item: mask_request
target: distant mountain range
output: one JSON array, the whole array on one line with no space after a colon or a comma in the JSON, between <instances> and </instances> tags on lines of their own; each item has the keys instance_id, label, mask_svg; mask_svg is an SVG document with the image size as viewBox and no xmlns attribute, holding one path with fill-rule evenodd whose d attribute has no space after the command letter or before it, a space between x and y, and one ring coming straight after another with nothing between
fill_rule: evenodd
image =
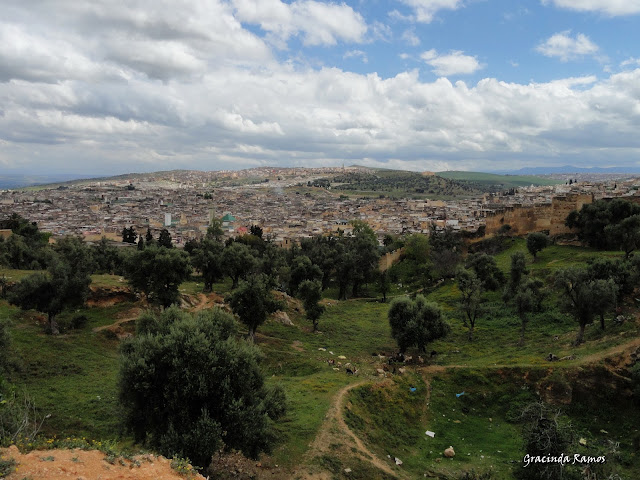
<instances>
[{"instance_id":1,"label":"distant mountain range","mask_svg":"<svg viewBox=\"0 0 640 480\"><path fill-rule=\"evenodd\" d=\"M0 174L0 189L14 189L38 185L42 185L70 181L80 179L89 178L85 175L71 174L43 174L39 175L13 174L8 175Z\"/></svg>"},{"instance_id":2,"label":"distant mountain range","mask_svg":"<svg viewBox=\"0 0 640 480\"><path fill-rule=\"evenodd\" d=\"M565 166L551 167L527 167L516 170L493 170L488 172L491 173L506 175L534 175L583 173L637 174L640 173L640 167L579 167L571 165L563 165Z\"/></svg>"}]
</instances>

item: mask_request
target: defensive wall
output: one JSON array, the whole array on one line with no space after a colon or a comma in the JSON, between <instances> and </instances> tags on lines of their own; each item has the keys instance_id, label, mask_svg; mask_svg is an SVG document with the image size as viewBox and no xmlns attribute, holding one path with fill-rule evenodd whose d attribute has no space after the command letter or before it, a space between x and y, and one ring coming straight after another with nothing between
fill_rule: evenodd
<instances>
[{"instance_id":1,"label":"defensive wall","mask_svg":"<svg viewBox=\"0 0 640 480\"><path fill-rule=\"evenodd\" d=\"M570 229L565 226L565 221L569 213L573 210L580 210L583 205L593 203L593 194L568 194L567 195L554 197L551 203L537 204L530 206L514 205L501 208L487 214L486 219L486 236L495 235L502 226L507 224L511 226L510 234L523 235L534 232L547 231L552 235L571 233Z\"/></svg>"},{"instance_id":2,"label":"defensive wall","mask_svg":"<svg viewBox=\"0 0 640 480\"><path fill-rule=\"evenodd\" d=\"M401 257L404 252L404 248L400 248L391 252L389 252L381 256L379 260L379 271L383 272L390 268L393 264L399 261Z\"/></svg>"}]
</instances>

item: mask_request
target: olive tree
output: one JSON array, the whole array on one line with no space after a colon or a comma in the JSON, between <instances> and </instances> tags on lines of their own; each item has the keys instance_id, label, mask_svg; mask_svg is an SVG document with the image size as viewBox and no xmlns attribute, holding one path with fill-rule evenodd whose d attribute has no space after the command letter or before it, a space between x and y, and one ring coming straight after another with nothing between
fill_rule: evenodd
<instances>
[{"instance_id":1,"label":"olive tree","mask_svg":"<svg viewBox=\"0 0 640 480\"><path fill-rule=\"evenodd\" d=\"M207 467L215 451L222 447L240 450L246 455L255 458L262 452L269 452L275 436L272 422L285 412L284 392L278 387L267 386L260 368L262 356L257 347L238 338L238 326L231 315L219 309L204 311L194 316L172 307L156 317L149 314L139 320L137 335L123 343L119 378L119 398L124 411L124 423L137 442L144 442L167 456L189 457L198 467Z\"/></svg>"},{"instance_id":2,"label":"olive tree","mask_svg":"<svg viewBox=\"0 0 640 480\"><path fill-rule=\"evenodd\" d=\"M439 338L443 337L450 331L450 327L445 320L441 308L436 304L428 301L421 295L417 295L415 301L405 297L394 299L388 313L388 318L391 328L393 337L396 341L401 353L405 352L408 348L414 346L422 352L426 351L427 344Z\"/></svg>"}]
</instances>

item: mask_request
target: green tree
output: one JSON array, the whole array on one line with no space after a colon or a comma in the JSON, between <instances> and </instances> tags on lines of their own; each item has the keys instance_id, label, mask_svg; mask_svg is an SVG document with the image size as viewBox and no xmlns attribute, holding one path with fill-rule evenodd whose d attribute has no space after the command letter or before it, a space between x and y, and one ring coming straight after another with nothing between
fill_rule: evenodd
<instances>
[{"instance_id":1,"label":"green tree","mask_svg":"<svg viewBox=\"0 0 640 480\"><path fill-rule=\"evenodd\" d=\"M639 247L640 243L640 215L636 214L626 218L614 225L609 225L605 227L604 231L609 240L609 244L624 251L625 255L625 259L628 259L631 253Z\"/></svg>"},{"instance_id":2,"label":"green tree","mask_svg":"<svg viewBox=\"0 0 640 480\"><path fill-rule=\"evenodd\" d=\"M276 311L284 308L283 304L275 299L271 291L270 279L264 274L250 276L247 281L241 283L239 287L229 296L229 304L234 312L239 318L241 322L247 326L250 340L254 342L256 329L265 322L268 316Z\"/></svg>"},{"instance_id":3,"label":"green tree","mask_svg":"<svg viewBox=\"0 0 640 480\"><path fill-rule=\"evenodd\" d=\"M50 256L47 272L40 272L27 276L14 287L9 296L9 302L24 310L33 309L46 313L48 317L47 332L56 335L61 333L55 317L65 309L77 308L84 305L88 296L90 283L91 259L89 251L79 239L68 238L60 241Z\"/></svg>"},{"instance_id":4,"label":"green tree","mask_svg":"<svg viewBox=\"0 0 640 480\"><path fill-rule=\"evenodd\" d=\"M439 232L434 224L430 228L429 240L431 247L431 258L434 269L439 278L448 278L454 276L458 265L461 259L462 237L449 226Z\"/></svg>"},{"instance_id":5,"label":"green tree","mask_svg":"<svg viewBox=\"0 0 640 480\"><path fill-rule=\"evenodd\" d=\"M162 229L159 235L158 242L157 241L158 246L166 248L173 248L171 235L167 229Z\"/></svg>"},{"instance_id":6,"label":"green tree","mask_svg":"<svg viewBox=\"0 0 640 480\"><path fill-rule=\"evenodd\" d=\"M367 223L357 220L351 222L353 226L353 236L347 239L348 244L351 251L353 271L352 272L352 294L355 298L359 295L360 287L374 279L374 277L378 270L379 254L377 237L375 233Z\"/></svg>"},{"instance_id":7,"label":"green tree","mask_svg":"<svg viewBox=\"0 0 640 480\"><path fill-rule=\"evenodd\" d=\"M312 322L313 326L313 331L316 332L318 328L318 323L319 319L325 310L325 307L319 304L319 303L322 298L322 286L320 282L316 280L304 280L299 287L299 297L303 300L303 304L305 311L306 318Z\"/></svg>"},{"instance_id":8,"label":"green tree","mask_svg":"<svg viewBox=\"0 0 640 480\"><path fill-rule=\"evenodd\" d=\"M224 248L221 242L206 237L193 252L192 259L194 267L202 273L204 285L204 291L209 293L212 289L213 283L223 277L222 253Z\"/></svg>"},{"instance_id":9,"label":"green tree","mask_svg":"<svg viewBox=\"0 0 640 480\"><path fill-rule=\"evenodd\" d=\"M242 243L234 242L224 248L221 258L222 266L227 275L232 279L232 289L238 288L238 284L240 277L245 278L252 273L258 267L258 262L256 258L253 254L251 248Z\"/></svg>"},{"instance_id":10,"label":"green tree","mask_svg":"<svg viewBox=\"0 0 640 480\"><path fill-rule=\"evenodd\" d=\"M420 234L413 234L406 237L404 248L404 256L416 265L423 264L429 261L430 248L429 243L429 239L426 235Z\"/></svg>"},{"instance_id":11,"label":"green tree","mask_svg":"<svg viewBox=\"0 0 640 480\"><path fill-rule=\"evenodd\" d=\"M100 241L96 245L91 248L91 252L97 273L115 274L117 272L121 271L122 263L122 259L116 247L112 245L105 237L102 237Z\"/></svg>"},{"instance_id":12,"label":"green tree","mask_svg":"<svg viewBox=\"0 0 640 480\"><path fill-rule=\"evenodd\" d=\"M320 280L323 275L321 269L316 265L314 265L308 257L304 255L298 255L292 259L290 270L289 287L289 294L295 296L301 283L306 280Z\"/></svg>"},{"instance_id":13,"label":"green tree","mask_svg":"<svg viewBox=\"0 0 640 480\"><path fill-rule=\"evenodd\" d=\"M155 241L151 230L149 226L145 235L145 240L147 244L148 245L154 243Z\"/></svg>"},{"instance_id":14,"label":"green tree","mask_svg":"<svg viewBox=\"0 0 640 480\"><path fill-rule=\"evenodd\" d=\"M468 329L468 337L469 341L473 341L473 335L476 322L482 313L482 283L474 272L463 268L459 268L456 275L456 278L461 295L460 307L463 313L463 323Z\"/></svg>"},{"instance_id":15,"label":"green tree","mask_svg":"<svg viewBox=\"0 0 640 480\"><path fill-rule=\"evenodd\" d=\"M516 252L510 256L510 273L509 282L503 293L503 299L506 304L514 296L524 276L528 274L527 263L525 255L523 252Z\"/></svg>"},{"instance_id":16,"label":"green tree","mask_svg":"<svg viewBox=\"0 0 640 480\"><path fill-rule=\"evenodd\" d=\"M537 279L527 279L520 283L515 292L514 301L517 313L521 321L521 331L519 345L524 346L525 331L529 319L529 315L534 312L540 311L543 298L543 291L542 293L543 282Z\"/></svg>"},{"instance_id":17,"label":"green tree","mask_svg":"<svg viewBox=\"0 0 640 480\"><path fill-rule=\"evenodd\" d=\"M224 230L222 228L222 219L212 219L211 223L207 229L206 238L208 238L215 241L222 242L224 234Z\"/></svg>"},{"instance_id":18,"label":"green tree","mask_svg":"<svg viewBox=\"0 0 640 480\"><path fill-rule=\"evenodd\" d=\"M526 245L529 252L534 258L534 262L536 259L537 253L541 251L545 248L550 244L550 239L546 234L539 232L530 233L527 237Z\"/></svg>"},{"instance_id":19,"label":"green tree","mask_svg":"<svg viewBox=\"0 0 640 480\"><path fill-rule=\"evenodd\" d=\"M611 228L621 223L624 219L640 214L640 205L631 202L623 199L616 198L610 201L599 200L591 204L584 204L579 212L574 211L569 214L565 223L569 228L574 228L578 229L578 234L581 239L591 246L599 249L614 248L619 248L617 244L619 240L616 235L606 234L611 233ZM607 227L610 227L607 232Z\"/></svg>"},{"instance_id":20,"label":"green tree","mask_svg":"<svg viewBox=\"0 0 640 480\"><path fill-rule=\"evenodd\" d=\"M616 303L617 294L619 289L614 280L611 278L606 280L601 279L593 281L591 283L592 292L594 297L593 302L594 313L599 316L601 329L605 331L605 315L612 310Z\"/></svg>"},{"instance_id":21,"label":"green tree","mask_svg":"<svg viewBox=\"0 0 640 480\"><path fill-rule=\"evenodd\" d=\"M555 282L556 286L561 292L558 301L561 308L575 319L579 326L579 330L574 345L580 345L584 340L584 333L586 325L591 323L596 312L598 300L595 295L600 292L599 286L595 286L595 282L600 282L603 280L591 280L586 270L575 267L571 267L557 272Z\"/></svg>"},{"instance_id":22,"label":"green tree","mask_svg":"<svg viewBox=\"0 0 640 480\"><path fill-rule=\"evenodd\" d=\"M396 341L402 354L413 345L422 352L426 351L427 344L446 335L451 330L448 324L444 319L443 312L437 304L429 302L421 295L417 295L415 301L405 297L394 299L389 308L388 317L392 332L392 336Z\"/></svg>"},{"instance_id":23,"label":"green tree","mask_svg":"<svg viewBox=\"0 0 640 480\"><path fill-rule=\"evenodd\" d=\"M125 243L132 243L130 244L136 243L136 240L138 236L133 226L132 226L128 228L124 227L122 231L122 242Z\"/></svg>"},{"instance_id":24,"label":"green tree","mask_svg":"<svg viewBox=\"0 0 640 480\"><path fill-rule=\"evenodd\" d=\"M386 303L387 299L387 294L390 290L391 286L391 280L389 274L387 270L380 272L378 278L378 288L380 292L383 296L383 303Z\"/></svg>"},{"instance_id":25,"label":"green tree","mask_svg":"<svg viewBox=\"0 0 640 480\"><path fill-rule=\"evenodd\" d=\"M170 307L158 317L148 316L144 319L137 335L123 343L119 380L119 398L123 407L125 424L137 442L144 442L169 457L174 455L190 458L197 466L206 467L220 446L240 450L246 455L256 459L261 452L269 452L275 438L274 421L285 412L285 395L279 387L267 386L260 368L262 356L257 347L237 338L238 328L232 316L216 308L193 316Z\"/></svg>"},{"instance_id":26,"label":"green tree","mask_svg":"<svg viewBox=\"0 0 640 480\"><path fill-rule=\"evenodd\" d=\"M138 291L143 292L149 302L157 304L166 308L179 300L179 285L188 279L191 273L191 268L188 256L185 252L175 249L169 249L151 245L140 251L135 251L126 261L124 275L131 287Z\"/></svg>"},{"instance_id":27,"label":"green tree","mask_svg":"<svg viewBox=\"0 0 640 480\"><path fill-rule=\"evenodd\" d=\"M476 274L479 280L481 281L483 289L494 291L501 287L505 283L504 275L497 265L495 258L489 255L482 253L477 253L469 256L466 263L467 268L471 268Z\"/></svg>"},{"instance_id":28,"label":"green tree","mask_svg":"<svg viewBox=\"0 0 640 480\"><path fill-rule=\"evenodd\" d=\"M263 235L263 230L260 226L256 225L252 225L250 228L250 234L262 239Z\"/></svg>"}]
</instances>

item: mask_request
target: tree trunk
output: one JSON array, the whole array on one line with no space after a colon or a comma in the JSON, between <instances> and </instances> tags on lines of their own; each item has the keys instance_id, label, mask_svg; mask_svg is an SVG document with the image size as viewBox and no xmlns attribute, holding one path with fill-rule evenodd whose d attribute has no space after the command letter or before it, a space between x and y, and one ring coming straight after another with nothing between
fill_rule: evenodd
<instances>
[{"instance_id":1,"label":"tree trunk","mask_svg":"<svg viewBox=\"0 0 640 480\"><path fill-rule=\"evenodd\" d=\"M313 320L313 332L316 332L318 329L318 320L316 319L317 320Z\"/></svg>"},{"instance_id":2,"label":"tree trunk","mask_svg":"<svg viewBox=\"0 0 640 480\"><path fill-rule=\"evenodd\" d=\"M346 289L347 285L341 283L339 286L339 300L346 300Z\"/></svg>"},{"instance_id":3,"label":"tree trunk","mask_svg":"<svg viewBox=\"0 0 640 480\"><path fill-rule=\"evenodd\" d=\"M472 342L473 340L473 332L474 328L472 324L470 324L469 327L468 338L469 342Z\"/></svg>"},{"instance_id":4,"label":"tree trunk","mask_svg":"<svg viewBox=\"0 0 640 480\"><path fill-rule=\"evenodd\" d=\"M604 332L605 328L605 324L604 313L600 313L600 322L601 328Z\"/></svg>"},{"instance_id":5,"label":"tree trunk","mask_svg":"<svg viewBox=\"0 0 640 480\"><path fill-rule=\"evenodd\" d=\"M248 329L248 337L251 342L251 343L255 343L255 327L251 326L249 326Z\"/></svg>"},{"instance_id":6,"label":"tree trunk","mask_svg":"<svg viewBox=\"0 0 640 480\"><path fill-rule=\"evenodd\" d=\"M577 346L584 342L583 338L584 338L585 325L580 325L579 331L575 341L573 346Z\"/></svg>"},{"instance_id":7,"label":"tree trunk","mask_svg":"<svg viewBox=\"0 0 640 480\"><path fill-rule=\"evenodd\" d=\"M236 289L238 286L240 274L239 274L232 277L232 289Z\"/></svg>"},{"instance_id":8,"label":"tree trunk","mask_svg":"<svg viewBox=\"0 0 640 480\"><path fill-rule=\"evenodd\" d=\"M55 318L55 314L48 314L48 321L49 333L53 335L59 335L59 332L60 333L58 324Z\"/></svg>"},{"instance_id":9,"label":"tree trunk","mask_svg":"<svg viewBox=\"0 0 640 480\"><path fill-rule=\"evenodd\" d=\"M357 298L359 293L359 282L355 281L354 282L352 290L352 296L353 298Z\"/></svg>"},{"instance_id":10,"label":"tree trunk","mask_svg":"<svg viewBox=\"0 0 640 480\"><path fill-rule=\"evenodd\" d=\"M524 346L524 342L526 325L526 321L527 320L523 319L521 321L521 326L520 339L518 345L519 346Z\"/></svg>"}]
</instances>

